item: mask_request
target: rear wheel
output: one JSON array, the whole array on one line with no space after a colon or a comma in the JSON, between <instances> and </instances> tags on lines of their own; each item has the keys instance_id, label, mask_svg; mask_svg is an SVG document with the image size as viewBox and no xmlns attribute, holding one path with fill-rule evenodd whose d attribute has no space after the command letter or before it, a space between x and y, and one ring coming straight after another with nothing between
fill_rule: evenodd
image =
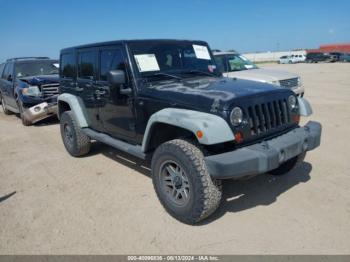
<instances>
[{"instance_id":1,"label":"rear wheel","mask_svg":"<svg viewBox=\"0 0 350 262\"><path fill-rule=\"evenodd\" d=\"M179 139L175 139L164 143L158 147L152 158L152 179L155 190L160 201L167 212L179 221L189 224L194 224L210 216L219 206L222 194L221 181L212 180L208 172L204 160L203 152L193 144L187 141Z\"/></svg>"},{"instance_id":2,"label":"rear wheel","mask_svg":"<svg viewBox=\"0 0 350 262\"><path fill-rule=\"evenodd\" d=\"M71 155L76 157L86 155L90 151L91 141L89 137L82 132L79 126L76 121L72 111L66 111L61 114L60 120L60 130L63 143L66 149Z\"/></svg>"},{"instance_id":3,"label":"rear wheel","mask_svg":"<svg viewBox=\"0 0 350 262\"><path fill-rule=\"evenodd\" d=\"M6 104L4 99L1 93L0 94L1 104L3 111L5 115L9 115L11 114L11 110L10 112L6 107Z\"/></svg>"},{"instance_id":4,"label":"rear wheel","mask_svg":"<svg viewBox=\"0 0 350 262\"><path fill-rule=\"evenodd\" d=\"M286 174L301 163L302 163L305 158L306 154L306 152L305 152L287 161L277 168L273 170L272 170L268 173L275 176L281 176Z\"/></svg>"}]
</instances>

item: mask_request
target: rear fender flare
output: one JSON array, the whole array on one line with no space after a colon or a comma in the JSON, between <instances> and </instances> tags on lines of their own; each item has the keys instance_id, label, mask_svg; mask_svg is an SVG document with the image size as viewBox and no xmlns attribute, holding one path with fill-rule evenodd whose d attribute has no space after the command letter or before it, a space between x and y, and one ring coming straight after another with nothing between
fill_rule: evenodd
<instances>
[{"instance_id":1,"label":"rear fender flare","mask_svg":"<svg viewBox=\"0 0 350 262\"><path fill-rule=\"evenodd\" d=\"M58 96L58 112L60 112L60 101L67 103L70 107L76 119L76 120L81 128L87 127L89 126L87 118L87 115L85 107L81 98L68 93L64 93Z\"/></svg>"}]
</instances>

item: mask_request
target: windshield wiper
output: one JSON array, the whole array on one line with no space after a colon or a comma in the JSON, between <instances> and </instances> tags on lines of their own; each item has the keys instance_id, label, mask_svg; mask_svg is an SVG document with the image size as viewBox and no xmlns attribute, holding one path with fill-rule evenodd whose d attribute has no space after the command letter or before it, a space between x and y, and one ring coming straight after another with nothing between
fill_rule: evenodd
<instances>
[{"instance_id":1,"label":"windshield wiper","mask_svg":"<svg viewBox=\"0 0 350 262\"><path fill-rule=\"evenodd\" d=\"M182 80L182 78L178 76L172 74L164 73L157 73L150 75L153 76L165 76L179 80Z\"/></svg>"},{"instance_id":2,"label":"windshield wiper","mask_svg":"<svg viewBox=\"0 0 350 262\"><path fill-rule=\"evenodd\" d=\"M198 74L210 76L216 76L216 74L214 73L207 72L199 70L188 70L190 71L185 71L181 73L196 74Z\"/></svg>"}]
</instances>

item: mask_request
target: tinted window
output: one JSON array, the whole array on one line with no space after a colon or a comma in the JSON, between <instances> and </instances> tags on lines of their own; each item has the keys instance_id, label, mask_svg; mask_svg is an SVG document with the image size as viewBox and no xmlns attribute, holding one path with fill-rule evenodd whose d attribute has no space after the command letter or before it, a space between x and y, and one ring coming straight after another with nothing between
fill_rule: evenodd
<instances>
[{"instance_id":1,"label":"tinted window","mask_svg":"<svg viewBox=\"0 0 350 262\"><path fill-rule=\"evenodd\" d=\"M94 79L94 74L96 66L96 52L94 51L88 51L84 52L80 52L78 56L78 77L84 79Z\"/></svg>"},{"instance_id":2,"label":"tinted window","mask_svg":"<svg viewBox=\"0 0 350 262\"><path fill-rule=\"evenodd\" d=\"M225 72L229 71L227 69L227 64L226 59L224 55L219 55L221 56L214 56L216 63L218 67L218 70L221 72Z\"/></svg>"},{"instance_id":3,"label":"tinted window","mask_svg":"<svg viewBox=\"0 0 350 262\"><path fill-rule=\"evenodd\" d=\"M10 75L11 75L13 79L12 73L13 75L13 64L9 63L8 62L5 66L4 71L2 77L2 78L7 80Z\"/></svg>"},{"instance_id":4,"label":"tinted window","mask_svg":"<svg viewBox=\"0 0 350 262\"><path fill-rule=\"evenodd\" d=\"M5 65L5 64L0 64L0 76L1 78Z\"/></svg>"},{"instance_id":5,"label":"tinted window","mask_svg":"<svg viewBox=\"0 0 350 262\"><path fill-rule=\"evenodd\" d=\"M32 76L45 75L51 75L58 74L58 69L55 65L57 62L57 60L39 60L35 61L31 61L19 62L15 64L15 74L17 78Z\"/></svg>"},{"instance_id":6,"label":"tinted window","mask_svg":"<svg viewBox=\"0 0 350 262\"><path fill-rule=\"evenodd\" d=\"M61 60L60 71L61 77L66 78L74 78L76 74L75 61L75 57L73 53L68 53L66 54L62 54L61 56Z\"/></svg>"},{"instance_id":7,"label":"tinted window","mask_svg":"<svg viewBox=\"0 0 350 262\"><path fill-rule=\"evenodd\" d=\"M102 50L100 53L100 80L107 81L107 75L110 70L124 70L125 72L125 66L122 53L120 49L113 49L115 50L109 49L111 50Z\"/></svg>"}]
</instances>

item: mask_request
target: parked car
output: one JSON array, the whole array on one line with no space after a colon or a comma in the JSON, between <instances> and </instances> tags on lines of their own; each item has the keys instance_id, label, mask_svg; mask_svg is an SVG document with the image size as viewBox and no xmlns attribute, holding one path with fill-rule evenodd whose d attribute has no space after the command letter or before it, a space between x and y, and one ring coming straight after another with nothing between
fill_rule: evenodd
<instances>
[{"instance_id":1,"label":"parked car","mask_svg":"<svg viewBox=\"0 0 350 262\"><path fill-rule=\"evenodd\" d=\"M44 57L26 57L24 58L16 58L8 59L5 63L0 66L0 98L3 110L5 114L16 113L20 115L23 125L30 125L57 113L57 102L59 83L58 69L57 65L58 61Z\"/></svg>"},{"instance_id":2,"label":"parked car","mask_svg":"<svg viewBox=\"0 0 350 262\"><path fill-rule=\"evenodd\" d=\"M306 56L306 58L305 62L310 63L326 62L330 62L331 61L331 57L330 56L320 52L316 52L312 53L308 53Z\"/></svg>"},{"instance_id":3,"label":"parked car","mask_svg":"<svg viewBox=\"0 0 350 262\"><path fill-rule=\"evenodd\" d=\"M329 62L336 62L340 61L340 56L341 58L342 53L338 52L331 52L325 55L328 55L330 57Z\"/></svg>"},{"instance_id":4,"label":"parked car","mask_svg":"<svg viewBox=\"0 0 350 262\"><path fill-rule=\"evenodd\" d=\"M290 73L283 71L271 69L266 69L260 68L242 55L238 53L232 52L214 52L214 56L218 67L225 77L244 79L248 80L257 81L265 83L269 83L279 87L282 87L293 90L297 95L303 96L305 91L300 78L298 75Z\"/></svg>"},{"instance_id":5,"label":"parked car","mask_svg":"<svg viewBox=\"0 0 350 262\"><path fill-rule=\"evenodd\" d=\"M350 62L350 53L344 53L339 57L339 61L344 62Z\"/></svg>"},{"instance_id":6,"label":"parked car","mask_svg":"<svg viewBox=\"0 0 350 262\"><path fill-rule=\"evenodd\" d=\"M293 54L292 56L291 54L291 59L292 63L298 63L305 62L306 58L307 57L303 54Z\"/></svg>"},{"instance_id":7,"label":"parked car","mask_svg":"<svg viewBox=\"0 0 350 262\"><path fill-rule=\"evenodd\" d=\"M212 214L220 204L222 184L220 180L246 177L266 172L277 175L286 174L305 157L306 152L320 146L321 126L318 122L309 122L303 127L299 126L299 117L311 115L311 107L305 99L297 97L291 90L260 82L225 78L217 70L214 58L207 43L202 41L170 40L129 40L93 44L63 49L60 55L60 95L58 99L58 110L62 141L67 151L73 156L77 157L89 154L91 139L103 142L137 157L151 161L152 181L159 200L167 211L175 218L185 223L192 224L199 222Z\"/></svg>"},{"instance_id":8,"label":"parked car","mask_svg":"<svg viewBox=\"0 0 350 262\"><path fill-rule=\"evenodd\" d=\"M293 62L293 61L291 56L287 56L287 55L285 56L281 56L277 62L280 64L292 64Z\"/></svg>"}]
</instances>

